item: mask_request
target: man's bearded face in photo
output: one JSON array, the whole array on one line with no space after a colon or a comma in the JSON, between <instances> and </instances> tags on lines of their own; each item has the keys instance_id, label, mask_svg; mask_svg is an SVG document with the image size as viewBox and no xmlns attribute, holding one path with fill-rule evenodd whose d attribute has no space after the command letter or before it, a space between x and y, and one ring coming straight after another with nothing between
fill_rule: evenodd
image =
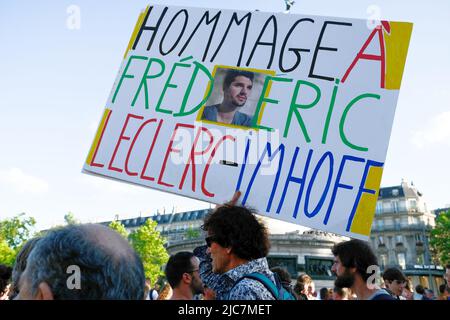
<instances>
[{"instance_id":1,"label":"man's bearded face in photo","mask_svg":"<svg viewBox=\"0 0 450 320\"><path fill-rule=\"evenodd\" d=\"M335 281L335 283L336 287L343 288L351 288L353 285L355 281L355 277L354 273L351 272L349 268L345 268L345 271L340 275L338 275Z\"/></svg>"}]
</instances>

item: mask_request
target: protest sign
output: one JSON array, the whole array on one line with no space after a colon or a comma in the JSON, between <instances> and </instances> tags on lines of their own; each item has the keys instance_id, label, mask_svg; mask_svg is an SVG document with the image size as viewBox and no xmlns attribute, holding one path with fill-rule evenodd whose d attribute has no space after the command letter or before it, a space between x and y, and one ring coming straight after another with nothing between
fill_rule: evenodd
<instances>
[{"instance_id":1,"label":"protest sign","mask_svg":"<svg viewBox=\"0 0 450 320\"><path fill-rule=\"evenodd\" d=\"M236 189L242 192L241 203L257 209L261 215L354 238L367 239L371 228L412 28L412 23L381 21L374 26L365 20L329 17L166 6L149 6L140 14L109 97L96 135L82 171L214 203L222 203L231 198Z\"/></svg>"}]
</instances>

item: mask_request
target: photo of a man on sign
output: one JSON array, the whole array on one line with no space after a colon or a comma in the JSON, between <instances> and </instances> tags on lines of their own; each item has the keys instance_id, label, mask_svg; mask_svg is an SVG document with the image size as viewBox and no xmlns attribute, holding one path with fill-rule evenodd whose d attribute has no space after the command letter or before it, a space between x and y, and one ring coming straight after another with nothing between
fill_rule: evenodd
<instances>
[{"instance_id":1,"label":"photo of a man on sign","mask_svg":"<svg viewBox=\"0 0 450 320\"><path fill-rule=\"evenodd\" d=\"M201 120L204 120L226 124L250 127L252 126L252 120L255 109L255 103L249 101L252 93L255 88L254 83L258 74L246 70L238 69L226 69L218 68L216 74L214 88L222 88L223 95L221 103L213 103L218 100L213 94L208 101L211 105L206 106L203 111ZM218 92L216 96L220 94Z\"/></svg>"}]
</instances>

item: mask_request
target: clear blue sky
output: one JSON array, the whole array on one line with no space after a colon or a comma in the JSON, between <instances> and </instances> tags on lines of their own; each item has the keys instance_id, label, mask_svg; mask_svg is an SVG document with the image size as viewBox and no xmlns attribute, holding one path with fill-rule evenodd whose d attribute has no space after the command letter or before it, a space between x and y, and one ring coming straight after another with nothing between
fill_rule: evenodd
<instances>
[{"instance_id":1,"label":"clear blue sky","mask_svg":"<svg viewBox=\"0 0 450 320\"><path fill-rule=\"evenodd\" d=\"M70 211L83 222L111 220L117 214L123 219L141 214L147 215L165 207L168 212L175 206L179 210L207 208L209 204L169 194L82 174L81 169L138 15L150 1L101 0L93 1L44 1L0 1L0 8L0 199L0 219L24 212L38 220L38 228L48 227L62 222L65 214ZM450 45L449 40L450 2L446 0L427 1L325 0L297 0L290 13L296 13L369 19L378 11L382 19L413 22L414 26L381 186L399 185L402 177L412 181L424 195L430 208L443 207L450 202L450 170L448 166L450 159ZM256 1L229 0L225 1L166 1L151 1L157 4L268 11L280 12L284 10L284 0ZM80 9L80 29L71 30L66 24L71 15L66 11L72 4ZM289 230L294 227L285 224L281 227Z\"/></svg>"}]
</instances>

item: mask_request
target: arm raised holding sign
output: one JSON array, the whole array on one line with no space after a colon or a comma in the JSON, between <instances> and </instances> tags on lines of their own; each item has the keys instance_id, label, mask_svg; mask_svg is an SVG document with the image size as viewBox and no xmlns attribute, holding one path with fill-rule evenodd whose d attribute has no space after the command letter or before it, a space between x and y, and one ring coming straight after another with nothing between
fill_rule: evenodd
<instances>
[{"instance_id":1,"label":"arm raised holding sign","mask_svg":"<svg viewBox=\"0 0 450 320\"><path fill-rule=\"evenodd\" d=\"M206 246L195 248L194 253L200 260L200 274L204 283L216 292L216 299L221 300L273 300L277 298L260 281L244 276L253 273L261 274L275 283L274 275L269 269L266 257L270 247L267 227L257 219L254 212L245 207L236 205L241 193L237 191L229 202L216 207L214 211L207 215L202 227L207 233Z\"/></svg>"}]
</instances>

